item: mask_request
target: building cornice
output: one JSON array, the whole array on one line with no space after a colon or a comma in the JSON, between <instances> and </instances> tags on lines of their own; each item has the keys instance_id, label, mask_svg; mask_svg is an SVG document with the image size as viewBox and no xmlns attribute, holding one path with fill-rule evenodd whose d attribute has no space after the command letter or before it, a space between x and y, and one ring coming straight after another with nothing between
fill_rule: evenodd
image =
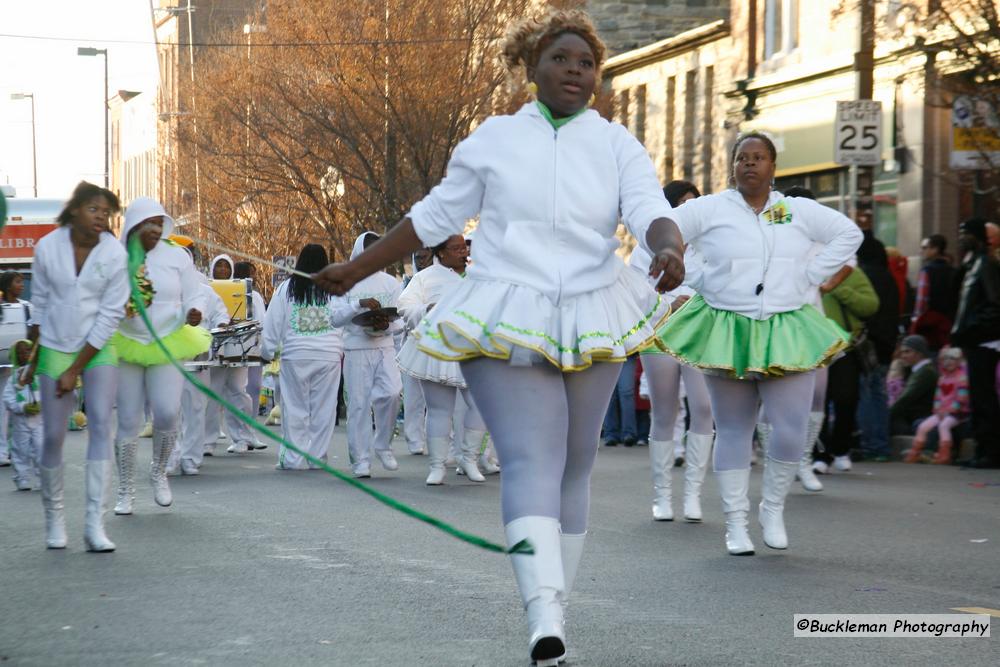
<instances>
[{"instance_id":1,"label":"building cornice","mask_svg":"<svg viewBox=\"0 0 1000 667\"><path fill-rule=\"evenodd\" d=\"M728 36L731 32L728 21L720 19L657 42L614 56L606 61L602 70L603 76L609 78L651 63L666 59Z\"/></svg>"}]
</instances>

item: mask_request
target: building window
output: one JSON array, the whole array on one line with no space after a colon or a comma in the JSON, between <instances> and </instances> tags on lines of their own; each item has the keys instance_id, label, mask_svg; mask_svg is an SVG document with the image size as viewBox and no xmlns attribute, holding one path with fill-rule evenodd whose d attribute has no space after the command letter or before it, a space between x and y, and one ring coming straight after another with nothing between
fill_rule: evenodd
<instances>
[{"instance_id":1,"label":"building window","mask_svg":"<svg viewBox=\"0 0 1000 667\"><path fill-rule=\"evenodd\" d=\"M765 0L764 33L765 51L764 58L768 59L776 55L789 52L798 47L798 34L799 0Z\"/></svg>"},{"instance_id":2,"label":"building window","mask_svg":"<svg viewBox=\"0 0 1000 667\"><path fill-rule=\"evenodd\" d=\"M693 181L695 147L694 147L696 100L697 70L691 70L686 73L685 80L685 103L683 131L683 180Z\"/></svg>"},{"instance_id":3,"label":"building window","mask_svg":"<svg viewBox=\"0 0 1000 667\"><path fill-rule=\"evenodd\" d=\"M629 108L630 96L628 88L620 91L617 96L615 115L619 123L627 128L629 127Z\"/></svg>"},{"instance_id":4,"label":"building window","mask_svg":"<svg viewBox=\"0 0 1000 667\"><path fill-rule=\"evenodd\" d=\"M675 156L675 124L676 94L676 77L670 76L667 81L665 120L666 125L664 135L665 139L663 169L663 175L665 181L673 180Z\"/></svg>"},{"instance_id":5,"label":"building window","mask_svg":"<svg viewBox=\"0 0 1000 667\"><path fill-rule=\"evenodd\" d=\"M646 102L646 85L641 85L636 88L635 95L634 111L631 115L632 124L630 129L632 133L640 143L645 143Z\"/></svg>"},{"instance_id":6,"label":"building window","mask_svg":"<svg viewBox=\"0 0 1000 667\"><path fill-rule=\"evenodd\" d=\"M712 160L713 134L713 110L714 88L714 69L711 65L704 70L704 96L702 143L702 192L707 193L712 191Z\"/></svg>"}]
</instances>

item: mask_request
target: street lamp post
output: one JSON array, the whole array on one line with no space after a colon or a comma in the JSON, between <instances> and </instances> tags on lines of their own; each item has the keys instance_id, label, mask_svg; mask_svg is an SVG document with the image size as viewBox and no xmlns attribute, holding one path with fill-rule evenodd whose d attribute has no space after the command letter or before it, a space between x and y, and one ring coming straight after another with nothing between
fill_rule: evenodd
<instances>
[{"instance_id":1,"label":"street lamp post","mask_svg":"<svg viewBox=\"0 0 1000 667\"><path fill-rule=\"evenodd\" d=\"M93 56L102 55L104 58L104 104L105 146L105 168L104 172L105 182L105 188L110 188L109 177L109 136L108 75L108 54L107 49L100 49L89 47L79 47L77 51L78 55L83 56Z\"/></svg>"},{"instance_id":2,"label":"street lamp post","mask_svg":"<svg viewBox=\"0 0 1000 667\"><path fill-rule=\"evenodd\" d=\"M21 100L30 98L31 102L32 124L32 154L33 176L33 185L34 197L38 198L37 177L37 162L36 139L35 104L34 93L13 93L10 97L11 100Z\"/></svg>"}]
</instances>

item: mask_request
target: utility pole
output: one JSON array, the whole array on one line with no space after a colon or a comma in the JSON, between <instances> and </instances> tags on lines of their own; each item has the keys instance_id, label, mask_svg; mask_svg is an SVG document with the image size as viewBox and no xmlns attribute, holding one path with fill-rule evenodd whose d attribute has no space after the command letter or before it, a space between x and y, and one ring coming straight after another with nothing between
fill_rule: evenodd
<instances>
[{"instance_id":1,"label":"utility pole","mask_svg":"<svg viewBox=\"0 0 1000 667\"><path fill-rule=\"evenodd\" d=\"M857 75L857 89L856 100L872 100L874 91L875 0L859 0L859 46L854 58L854 68ZM868 165L857 165L852 168L854 179L854 218L861 230L872 230L874 225L874 185L875 167Z\"/></svg>"}]
</instances>

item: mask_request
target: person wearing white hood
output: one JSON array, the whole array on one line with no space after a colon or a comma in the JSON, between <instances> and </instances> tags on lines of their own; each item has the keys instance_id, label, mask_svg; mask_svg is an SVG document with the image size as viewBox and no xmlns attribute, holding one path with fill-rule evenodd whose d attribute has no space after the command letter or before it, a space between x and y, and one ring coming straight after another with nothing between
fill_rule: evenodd
<instances>
[{"instance_id":1,"label":"person wearing white hood","mask_svg":"<svg viewBox=\"0 0 1000 667\"><path fill-rule=\"evenodd\" d=\"M426 485L442 485L445 477L445 465L457 394L461 394L469 407L464 416L464 436L458 466L472 482L486 481L477 465L477 458L486 430L485 425L469 394L468 389L457 362L437 359L418 350L416 337L409 337L398 357L399 365L404 374L419 379L427 405L427 436L429 463L429 474L426 480ZM468 258L468 248L462 235L455 234L433 248L434 258L433 264L415 275L399 298L399 310L412 330L445 294L461 282Z\"/></svg>"},{"instance_id":2,"label":"person wearing white hood","mask_svg":"<svg viewBox=\"0 0 1000 667\"><path fill-rule=\"evenodd\" d=\"M364 327L351 323L352 318L364 311L396 306L401 292L401 282L384 271L378 271L356 283L345 296L346 300L334 310L331 322L334 327L344 327L344 383L348 417L347 430L350 460L354 477L364 478L371 477L371 454L373 450L385 469L391 471L399 469L391 448L391 443L402 386L400 372L395 359L394 333L403 327L399 320L391 322L384 321L372 327ZM359 257L366 248L379 239L379 235L369 231L356 238L351 258ZM375 431L373 436L371 422L372 411L375 418Z\"/></svg>"},{"instance_id":3,"label":"person wearing white hood","mask_svg":"<svg viewBox=\"0 0 1000 667\"><path fill-rule=\"evenodd\" d=\"M126 252L109 231L109 216L120 208L116 195L105 189L83 181L57 219L59 227L40 240L34 250L32 293L33 306L29 336L38 346L38 353L23 375L23 383L30 384L35 373L39 374L43 411L43 449L40 464L41 497L45 511L47 548L64 549L67 543L64 514L63 446L69 417L76 405L74 390L81 375L87 398L88 440L85 469L86 517L84 539L88 551L108 552L116 549L105 533L103 522L111 472L111 419L118 378L116 352L109 342L123 316L129 293Z\"/></svg>"},{"instance_id":4,"label":"person wearing white hood","mask_svg":"<svg viewBox=\"0 0 1000 667\"><path fill-rule=\"evenodd\" d=\"M249 368L237 366L220 366L211 369L211 386L214 391L245 414L250 414L252 409L252 401L247 391L249 380ZM226 411L224 415L226 432L231 440L231 445L227 451L241 454L256 448L256 439L250 427ZM210 264L210 273L212 278L218 280L227 280L233 277L235 264L229 255L222 254L215 257ZM223 411L220 405L213 403L208 406L206 421L206 431L218 434ZM206 454L211 456L214 452L214 443L206 446ZM247 319L244 313L235 319Z\"/></svg>"},{"instance_id":5,"label":"person wearing white hood","mask_svg":"<svg viewBox=\"0 0 1000 667\"><path fill-rule=\"evenodd\" d=\"M113 339L120 358L118 395L118 428L115 444L119 481L115 514L130 515L133 511L135 488L134 476L138 433L144 421L144 407L148 397L153 417L153 449L150 476L156 504L165 507L173 503L166 472L167 465L178 438L184 378L153 339L153 332L177 361L191 359L207 351L211 344L211 334L199 327L206 304L198 273L188 252L178 245L165 239L172 231L174 222L158 201L142 196L131 202L126 211L121 241L135 264L137 253L141 259L136 276L152 332L140 316L133 295L126 308L126 315Z\"/></svg>"},{"instance_id":6,"label":"person wearing white hood","mask_svg":"<svg viewBox=\"0 0 1000 667\"><path fill-rule=\"evenodd\" d=\"M280 348L281 355L279 376L282 436L317 459L325 461L334 430L343 350L343 331L331 324L333 308L343 302L342 298L329 295L307 278L295 274L276 289L265 317L261 356L269 362ZM300 252L295 267L296 271L308 274L321 270L329 261L324 246L307 243ZM317 467L283 445L279 451L277 466L278 470L303 470Z\"/></svg>"}]
</instances>

